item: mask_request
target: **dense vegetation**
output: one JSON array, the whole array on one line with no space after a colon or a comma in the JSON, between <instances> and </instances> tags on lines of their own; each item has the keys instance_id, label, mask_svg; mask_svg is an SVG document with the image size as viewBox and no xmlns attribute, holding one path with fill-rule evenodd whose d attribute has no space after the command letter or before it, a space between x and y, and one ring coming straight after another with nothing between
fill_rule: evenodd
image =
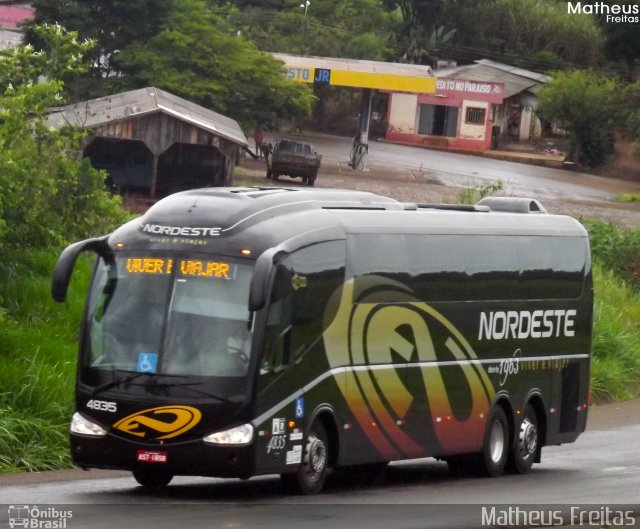
<instances>
[{"instance_id":1,"label":"dense vegetation","mask_svg":"<svg viewBox=\"0 0 640 529\"><path fill-rule=\"evenodd\" d=\"M47 124L47 116L51 108L61 103L64 86L58 78L61 71L81 72L87 67L82 58L92 45L91 41L79 42L76 34L66 32L59 26L46 26L37 28L38 36L47 43L48 52L37 50L30 46L24 46L0 52L0 256L7 247L41 246L61 243L100 230L124 218L119 200L107 193L104 181L105 176L78 155L83 132L67 127L53 131Z\"/></svg>"},{"instance_id":2,"label":"dense vegetation","mask_svg":"<svg viewBox=\"0 0 640 529\"><path fill-rule=\"evenodd\" d=\"M620 400L640 396L640 310L640 230L631 231L621 230L610 224L592 220L584 222L589 231L594 261L595 293L593 356L591 389L593 398L597 401L608 400Z\"/></svg>"},{"instance_id":3,"label":"dense vegetation","mask_svg":"<svg viewBox=\"0 0 640 529\"><path fill-rule=\"evenodd\" d=\"M40 39L48 45L45 53L26 45L0 53L0 217L0 354L3 363L0 372L0 469L53 468L66 464L68 460L64 450L68 416L74 343L81 302L78 298L68 307L54 310L50 298L50 280L55 251L38 248L57 248L74 239L105 231L126 218L119 200L106 192L105 175L77 156L82 132L68 128L53 131L47 124L47 112L62 101L63 83L58 79L62 72L80 72L86 67L82 57L93 46L90 41L79 42L76 34L67 32L59 26L46 25L35 29Z\"/></svg>"}]
</instances>

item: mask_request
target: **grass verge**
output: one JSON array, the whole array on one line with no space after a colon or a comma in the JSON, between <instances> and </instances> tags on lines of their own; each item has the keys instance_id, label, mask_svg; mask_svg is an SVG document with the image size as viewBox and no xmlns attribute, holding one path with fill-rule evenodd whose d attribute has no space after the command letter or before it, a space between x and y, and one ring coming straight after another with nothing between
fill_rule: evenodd
<instances>
[{"instance_id":1,"label":"grass verge","mask_svg":"<svg viewBox=\"0 0 640 529\"><path fill-rule=\"evenodd\" d=\"M640 397L640 292L629 288L628 284L611 270L606 270L597 264L594 268L594 291L595 289L593 338L592 353L591 393L595 402L622 400Z\"/></svg>"},{"instance_id":2,"label":"grass verge","mask_svg":"<svg viewBox=\"0 0 640 529\"><path fill-rule=\"evenodd\" d=\"M58 254L53 251L23 251L0 260L0 271L3 281L0 287L0 351L3 367L0 371L0 473L21 470L44 470L69 467L68 432L69 418L72 410L77 342L77 327L83 310L84 289L78 285L86 285L89 275L90 265L88 260L79 260L67 304L57 305L50 296L52 271Z\"/></svg>"}]
</instances>

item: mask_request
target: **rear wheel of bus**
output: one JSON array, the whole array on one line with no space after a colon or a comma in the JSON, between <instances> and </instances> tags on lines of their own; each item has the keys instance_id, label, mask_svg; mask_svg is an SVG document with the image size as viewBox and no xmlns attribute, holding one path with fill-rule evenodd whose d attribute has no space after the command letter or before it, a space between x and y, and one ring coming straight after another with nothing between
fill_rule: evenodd
<instances>
[{"instance_id":1,"label":"rear wheel of bus","mask_svg":"<svg viewBox=\"0 0 640 529\"><path fill-rule=\"evenodd\" d=\"M482 452L478 456L477 466L480 473L487 476L493 477L501 475L504 471L509 454L509 431L507 417L501 406L495 406L489 416L484 437Z\"/></svg>"},{"instance_id":2,"label":"rear wheel of bus","mask_svg":"<svg viewBox=\"0 0 640 529\"><path fill-rule=\"evenodd\" d=\"M536 413L531 404L527 404L522 415L521 421L516 428L508 465L508 471L523 474L529 472L535 460L537 453L540 449L539 445L540 441L538 429L538 422Z\"/></svg>"},{"instance_id":3,"label":"rear wheel of bus","mask_svg":"<svg viewBox=\"0 0 640 529\"><path fill-rule=\"evenodd\" d=\"M316 423L312 427L308 436L304 449L301 463L295 473L286 474L282 474L281 478L286 491L290 493L299 494L314 494L319 493L322 489L328 473L329 467L329 450L326 432L322 424Z\"/></svg>"}]
</instances>

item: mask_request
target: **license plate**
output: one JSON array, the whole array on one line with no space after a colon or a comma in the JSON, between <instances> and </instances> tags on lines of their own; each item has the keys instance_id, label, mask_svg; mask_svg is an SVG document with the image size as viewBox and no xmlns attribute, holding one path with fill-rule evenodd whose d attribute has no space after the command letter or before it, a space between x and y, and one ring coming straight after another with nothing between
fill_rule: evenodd
<instances>
[{"instance_id":1,"label":"license plate","mask_svg":"<svg viewBox=\"0 0 640 529\"><path fill-rule=\"evenodd\" d=\"M168 460L168 456L166 452L157 451L139 450L136 455L137 462L152 463L156 463L165 464Z\"/></svg>"}]
</instances>

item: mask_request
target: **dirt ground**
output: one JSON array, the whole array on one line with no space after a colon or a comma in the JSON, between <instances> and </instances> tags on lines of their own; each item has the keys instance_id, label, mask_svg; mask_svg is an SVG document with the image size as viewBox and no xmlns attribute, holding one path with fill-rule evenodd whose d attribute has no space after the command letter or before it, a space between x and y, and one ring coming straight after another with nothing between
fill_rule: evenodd
<instances>
[{"instance_id":1,"label":"dirt ground","mask_svg":"<svg viewBox=\"0 0 640 529\"><path fill-rule=\"evenodd\" d=\"M371 171L367 173L356 171L321 171L315 185L320 188L336 188L360 190L391 197L404 202L433 203L456 203L458 189L435 183L410 181L399 174L385 170L384 174ZM585 218L602 220L627 229L640 229L640 202L620 203L613 202L599 203L587 203L563 201L551 201L545 200L543 205L551 213L569 215L578 219ZM235 185L275 185L269 180L265 179L264 162L249 160L245 160L235 171ZM302 187L300 180L284 177L279 180L280 185Z\"/></svg>"}]
</instances>

